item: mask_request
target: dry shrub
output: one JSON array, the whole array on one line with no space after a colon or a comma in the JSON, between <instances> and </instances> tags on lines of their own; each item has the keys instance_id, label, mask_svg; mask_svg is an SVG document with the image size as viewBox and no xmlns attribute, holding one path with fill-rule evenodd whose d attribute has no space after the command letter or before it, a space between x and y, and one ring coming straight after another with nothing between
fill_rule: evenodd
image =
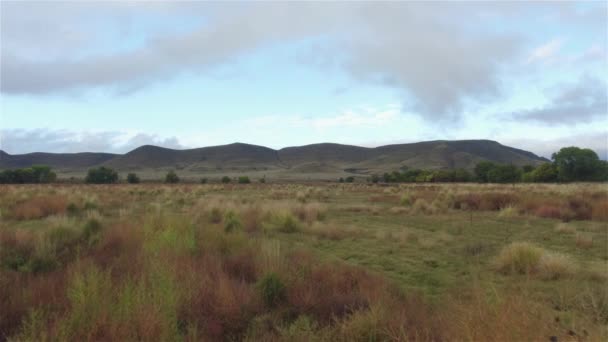
<instances>
[{"instance_id":1,"label":"dry shrub","mask_svg":"<svg viewBox=\"0 0 608 342\"><path fill-rule=\"evenodd\" d=\"M548 341L550 336L555 335L555 329L552 323L551 313L542 307L535 305L533 300L517 293L508 293L498 298L489 298L483 288L474 288L470 289L462 289L450 299L446 298L446 303L439 314L442 323L440 328L445 340L466 341Z\"/></svg>"},{"instance_id":2,"label":"dry shrub","mask_svg":"<svg viewBox=\"0 0 608 342\"><path fill-rule=\"evenodd\" d=\"M577 233L575 238L575 242L577 247L587 249L592 247L593 245L593 239L591 235L583 233Z\"/></svg>"},{"instance_id":3,"label":"dry shrub","mask_svg":"<svg viewBox=\"0 0 608 342\"><path fill-rule=\"evenodd\" d=\"M13 218L20 220L38 219L52 215L64 214L67 209L68 201L66 197L61 195L46 195L44 196L37 196L16 204L11 210Z\"/></svg>"},{"instance_id":4,"label":"dry shrub","mask_svg":"<svg viewBox=\"0 0 608 342\"><path fill-rule=\"evenodd\" d=\"M507 207L512 206L517 202L517 198L515 194L503 192L490 192L488 193L483 193L481 196L481 200L479 204L479 210L499 210Z\"/></svg>"},{"instance_id":5,"label":"dry shrub","mask_svg":"<svg viewBox=\"0 0 608 342\"><path fill-rule=\"evenodd\" d=\"M306 222L310 224L316 221L324 220L326 213L326 208L322 205L318 203L309 203L302 205L293 207L292 212L298 217L300 221Z\"/></svg>"},{"instance_id":6,"label":"dry shrub","mask_svg":"<svg viewBox=\"0 0 608 342\"><path fill-rule=\"evenodd\" d=\"M562 211L559 207L551 205L540 205L535 211L535 215L541 217L546 218L550 218L559 219L563 217L562 212Z\"/></svg>"},{"instance_id":7,"label":"dry shrub","mask_svg":"<svg viewBox=\"0 0 608 342\"><path fill-rule=\"evenodd\" d=\"M576 227L573 226L567 223L560 223L556 225L555 230L555 231L559 233L572 234L576 232Z\"/></svg>"},{"instance_id":8,"label":"dry shrub","mask_svg":"<svg viewBox=\"0 0 608 342\"><path fill-rule=\"evenodd\" d=\"M608 221L608 200L604 199L599 199L592 202L591 217L593 220L604 221Z\"/></svg>"},{"instance_id":9,"label":"dry shrub","mask_svg":"<svg viewBox=\"0 0 608 342\"><path fill-rule=\"evenodd\" d=\"M543 278L551 280L555 280L561 278L568 277L572 275L576 272L576 266L572 260L567 256L563 254L553 253L546 253L541 256L539 263L539 267L538 265L539 272Z\"/></svg>"},{"instance_id":10,"label":"dry shrub","mask_svg":"<svg viewBox=\"0 0 608 342\"><path fill-rule=\"evenodd\" d=\"M360 235L358 231L350 230L338 227L334 225L329 225L320 223L316 223L304 229L304 232L318 237L323 239L334 240L334 241L341 240L347 237L351 236L351 237Z\"/></svg>"},{"instance_id":11,"label":"dry shrub","mask_svg":"<svg viewBox=\"0 0 608 342\"><path fill-rule=\"evenodd\" d=\"M541 258L545 253L544 249L527 242L515 242L505 247L504 247L494 262L495 264L495 268L500 272L506 274L518 273L519 274L529 274L537 272Z\"/></svg>"}]
</instances>

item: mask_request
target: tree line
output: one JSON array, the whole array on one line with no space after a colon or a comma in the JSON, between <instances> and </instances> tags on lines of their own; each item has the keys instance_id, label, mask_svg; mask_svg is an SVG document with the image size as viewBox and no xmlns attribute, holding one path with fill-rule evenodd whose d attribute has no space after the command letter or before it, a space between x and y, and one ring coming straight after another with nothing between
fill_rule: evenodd
<instances>
[{"instance_id":1,"label":"tree line","mask_svg":"<svg viewBox=\"0 0 608 342\"><path fill-rule=\"evenodd\" d=\"M542 164L538 166L528 165L521 167L510 164L502 164L485 161L478 163L471 172L464 169L442 170L424 170L416 169L392 172L381 175L373 175L369 180L374 183L383 182L387 183L432 182L469 182L492 183L541 182L547 182L608 181L608 162L600 159L596 153L589 149L583 149L576 147L566 147L557 152L552 154L552 162Z\"/></svg>"}]
</instances>

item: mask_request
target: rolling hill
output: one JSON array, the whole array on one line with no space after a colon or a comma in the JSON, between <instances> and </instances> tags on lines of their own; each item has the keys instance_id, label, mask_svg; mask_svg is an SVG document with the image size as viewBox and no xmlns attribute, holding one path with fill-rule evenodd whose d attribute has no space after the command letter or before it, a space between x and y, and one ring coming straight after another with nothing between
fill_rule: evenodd
<instances>
[{"instance_id":1,"label":"rolling hill","mask_svg":"<svg viewBox=\"0 0 608 342\"><path fill-rule=\"evenodd\" d=\"M61 172L85 172L88 168L101 165L111 167L121 171L158 172L174 169L193 175L200 174L241 173L245 171L275 174L289 179L299 174L314 178L326 178L341 174L372 174L406 168L437 169L458 168L472 169L478 162L485 160L500 163L520 165L535 165L549 161L530 152L506 146L494 141L486 140L473 140L447 141L441 140L406 144L387 145L373 148L327 143L293 147L288 147L278 150L260 146L241 143L182 150L176 150L148 145L142 146L122 155L105 153L76 153L72 154L34 153L19 155L10 155L0 150L0 169L25 167L37 164L49 165Z\"/></svg>"}]
</instances>

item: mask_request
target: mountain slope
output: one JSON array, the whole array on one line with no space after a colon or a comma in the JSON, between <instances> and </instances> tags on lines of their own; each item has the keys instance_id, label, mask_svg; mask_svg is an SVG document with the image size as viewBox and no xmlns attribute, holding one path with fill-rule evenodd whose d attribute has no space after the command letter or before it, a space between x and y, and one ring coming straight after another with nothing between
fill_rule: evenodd
<instances>
[{"instance_id":1,"label":"mountain slope","mask_svg":"<svg viewBox=\"0 0 608 342\"><path fill-rule=\"evenodd\" d=\"M89 152L79 153L46 153L40 152L17 155L12 155L0 150L0 169L20 168L27 167L34 165L47 165L59 169L80 169L87 168L101 164L116 157L116 154L104 153L93 153Z\"/></svg>"},{"instance_id":2,"label":"mountain slope","mask_svg":"<svg viewBox=\"0 0 608 342\"><path fill-rule=\"evenodd\" d=\"M536 165L549 161L530 152L506 146L494 141L486 140L462 140L460 141L430 141L417 143L388 145L373 148L327 143L285 148L276 150L261 146L240 143L184 150L176 150L148 145L137 148L123 155L103 153L83 153L69 154L35 153L20 155L10 155L0 151L0 168L10 168L25 167L37 164L46 164L60 170L86 169L99 164L123 171L132 170L152 170L175 169L196 173L257 170L270 171L275 170L283 174L331 174L342 173L365 174L376 173L406 168L436 169L453 168L461 168L472 169L478 162L486 160L498 163L514 164L520 166L528 164Z\"/></svg>"}]
</instances>

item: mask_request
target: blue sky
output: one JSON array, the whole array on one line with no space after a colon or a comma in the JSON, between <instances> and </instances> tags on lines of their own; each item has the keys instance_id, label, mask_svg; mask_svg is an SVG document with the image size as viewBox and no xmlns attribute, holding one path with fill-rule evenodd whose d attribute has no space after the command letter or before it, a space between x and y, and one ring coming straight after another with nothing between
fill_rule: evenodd
<instances>
[{"instance_id":1,"label":"blue sky","mask_svg":"<svg viewBox=\"0 0 608 342\"><path fill-rule=\"evenodd\" d=\"M334 142L368 146L439 139L490 139L547 156L563 146L591 147L605 159L608 141L607 78L608 10L605 2L433 2L249 3L175 2L1 2L0 148L10 153L102 151L124 152L143 144L185 148L243 142L276 148L322 142Z\"/></svg>"}]
</instances>

